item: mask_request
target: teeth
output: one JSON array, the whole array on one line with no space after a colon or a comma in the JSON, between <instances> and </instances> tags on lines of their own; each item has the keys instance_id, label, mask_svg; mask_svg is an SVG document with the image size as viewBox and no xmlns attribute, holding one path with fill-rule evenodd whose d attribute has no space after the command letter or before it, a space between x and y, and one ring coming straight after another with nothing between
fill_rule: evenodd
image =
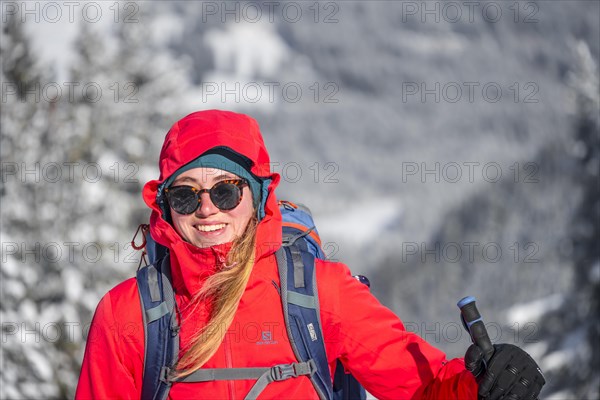
<instances>
[{"instance_id":1,"label":"teeth","mask_svg":"<svg viewBox=\"0 0 600 400\"><path fill-rule=\"evenodd\" d=\"M215 225L197 225L196 228L200 231L205 232L209 232L218 230L223 228L227 225L225 224L219 224Z\"/></svg>"}]
</instances>

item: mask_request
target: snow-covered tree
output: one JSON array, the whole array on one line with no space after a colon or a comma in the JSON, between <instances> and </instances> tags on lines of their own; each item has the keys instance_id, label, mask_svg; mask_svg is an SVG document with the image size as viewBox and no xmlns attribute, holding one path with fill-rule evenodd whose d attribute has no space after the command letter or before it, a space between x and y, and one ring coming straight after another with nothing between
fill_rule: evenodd
<instances>
[{"instance_id":1,"label":"snow-covered tree","mask_svg":"<svg viewBox=\"0 0 600 400\"><path fill-rule=\"evenodd\" d=\"M574 273L572 291L560 307L545 314L540 319L540 331L535 340L542 345L544 350L540 365L547 375L549 383L548 393L554 392L556 398L600 399L600 323L597 316L600 311L600 219L600 90L598 65L585 41L579 41L574 47L578 61L570 75L570 84L573 90L574 108L574 133L569 145L574 168L571 177L579 188L579 204L569 227L570 239L570 257Z\"/></svg>"},{"instance_id":2,"label":"snow-covered tree","mask_svg":"<svg viewBox=\"0 0 600 400\"><path fill-rule=\"evenodd\" d=\"M59 82L35 56L21 20L12 17L2 28L2 94L1 130L2 184L1 190L2 282L2 374L0 384L0 398L73 398L87 332L93 311L101 296L124 277L133 276L140 256L128 245L138 224L147 222L148 213L141 197L141 189L146 180L157 178L156 161L164 135L172 121L181 116L177 94L187 86L186 66L152 40L152 16L144 14L144 23L121 23L106 27L80 23L80 32L74 44L75 61L67 75L70 88ZM53 86L60 86L63 94L52 99Z\"/></svg>"},{"instance_id":3,"label":"snow-covered tree","mask_svg":"<svg viewBox=\"0 0 600 400\"><path fill-rule=\"evenodd\" d=\"M42 87L53 79L37 62L21 23L12 15L3 26L1 46L3 96L0 128L2 168L1 212L2 260L1 276L2 294L2 375L0 385L1 398L65 397L75 375L76 363L73 358L73 341L62 331L66 322L78 320L76 307L68 303L63 289L68 280L69 266L59 260L63 248L57 239L60 235L56 229L61 223L56 224L60 207L68 206L69 194L58 181L54 182L60 172L58 168L65 150L55 136L60 105L44 94Z\"/></svg>"}]
</instances>

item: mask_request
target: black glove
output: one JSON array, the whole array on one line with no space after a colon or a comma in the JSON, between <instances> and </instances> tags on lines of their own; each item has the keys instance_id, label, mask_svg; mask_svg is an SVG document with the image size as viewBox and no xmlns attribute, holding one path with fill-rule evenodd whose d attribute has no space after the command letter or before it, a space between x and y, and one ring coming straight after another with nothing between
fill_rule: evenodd
<instances>
[{"instance_id":1,"label":"black glove","mask_svg":"<svg viewBox=\"0 0 600 400\"><path fill-rule=\"evenodd\" d=\"M495 350L486 367L481 349L475 345L471 345L466 352L465 361L466 368L475 376L479 386L478 395L479 400L536 400L545 382L543 375L537 364L525 351L518 347L510 344L493 345Z\"/></svg>"}]
</instances>

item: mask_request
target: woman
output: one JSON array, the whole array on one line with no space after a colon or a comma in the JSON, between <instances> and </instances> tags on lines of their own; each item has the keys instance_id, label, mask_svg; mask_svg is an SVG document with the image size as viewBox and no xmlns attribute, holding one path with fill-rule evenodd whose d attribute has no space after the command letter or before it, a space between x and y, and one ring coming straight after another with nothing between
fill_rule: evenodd
<instances>
[{"instance_id":1,"label":"woman","mask_svg":"<svg viewBox=\"0 0 600 400\"><path fill-rule=\"evenodd\" d=\"M201 368L237 368L270 366L297 361L286 332L282 309L275 252L281 245L281 217L274 192L280 176L270 172L268 155L256 121L247 116L230 112L212 110L193 113L176 123L167 134L160 156L160 178L145 185L142 197L152 210L150 225L153 238L168 249L172 279L181 327L179 361L170 376L182 378ZM373 297L365 286L353 278L345 264L318 261L316 267L320 311L327 357L332 377L337 358L375 397L399 399L476 399L478 391L492 399L512 393L514 399L536 398L544 382L533 359L513 345L498 346L486 369L479 348L472 346L467 353L467 363L478 379L466 368L462 359L446 360L445 355L405 329L399 319ZM115 287L105 295L98 306L91 327L76 395L77 399L140 398L144 365L144 331L136 281L134 277ZM192 383L174 382L168 395L174 399L201 398L236 399L245 397L254 385L253 379ZM302 375L296 378L270 383L259 398L282 399L314 399L319 397L308 376ZM266 341L256 337L257 329L268 333Z\"/></svg>"}]
</instances>

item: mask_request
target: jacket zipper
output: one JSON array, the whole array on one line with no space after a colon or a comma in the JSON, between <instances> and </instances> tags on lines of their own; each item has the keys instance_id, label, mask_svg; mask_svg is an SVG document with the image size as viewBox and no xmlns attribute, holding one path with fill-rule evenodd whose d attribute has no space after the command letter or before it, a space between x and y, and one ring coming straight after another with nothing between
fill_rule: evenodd
<instances>
[{"instance_id":1,"label":"jacket zipper","mask_svg":"<svg viewBox=\"0 0 600 400\"><path fill-rule=\"evenodd\" d=\"M226 364L226 368L233 368L232 355L231 347L231 343L229 339L229 334L228 332L225 334L224 341L225 358ZM229 399L236 399L235 390L235 381L230 380L227 381L229 392Z\"/></svg>"}]
</instances>

